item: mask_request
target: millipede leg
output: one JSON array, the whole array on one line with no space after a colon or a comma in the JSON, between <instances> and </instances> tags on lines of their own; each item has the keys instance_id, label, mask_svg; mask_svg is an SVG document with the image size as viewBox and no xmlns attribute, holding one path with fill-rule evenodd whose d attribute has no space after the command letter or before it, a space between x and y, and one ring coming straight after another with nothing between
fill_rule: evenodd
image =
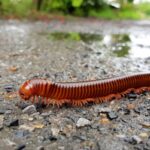
<instances>
[{"instance_id":1,"label":"millipede leg","mask_svg":"<svg viewBox=\"0 0 150 150\"><path fill-rule=\"evenodd\" d=\"M39 103L39 99L38 96L35 96L35 103Z\"/></svg>"},{"instance_id":2,"label":"millipede leg","mask_svg":"<svg viewBox=\"0 0 150 150\"><path fill-rule=\"evenodd\" d=\"M122 95L118 93L117 95L116 93L114 98L116 99L119 100L122 98Z\"/></svg>"},{"instance_id":3,"label":"millipede leg","mask_svg":"<svg viewBox=\"0 0 150 150\"><path fill-rule=\"evenodd\" d=\"M33 97L35 96L31 97L31 102L34 103L35 97Z\"/></svg>"},{"instance_id":4,"label":"millipede leg","mask_svg":"<svg viewBox=\"0 0 150 150\"><path fill-rule=\"evenodd\" d=\"M46 98L45 97L41 97L41 101L45 106L46 104Z\"/></svg>"},{"instance_id":5,"label":"millipede leg","mask_svg":"<svg viewBox=\"0 0 150 150\"><path fill-rule=\"evenodd\" d=\"M85 105L89 102L95 102L96 99L90 98L86 98L88 99L82 99L78 100L80 99L71 100L71 102L70 102L72 106L81 106Z\"/></svg>"},{"instance_id":6,"label":"millipede leg","mask_svg":"<svg viewBox=\"0 0 150 150\"><path fill-rule=\"evenodd\" d=\"M135 93L138 94L140 94L146 91L148 91L148 87L144 87L136 89L135 88Z\"/></svg>"},{"instance_id":7,"label":"millipede leg","mask_svg":"<svg viewBox=\"0 0 150 150\"><path fill-rule=\"evenodd\" d=\"M58 99L56 100L56 104L59 108L60 107L64 104L68 102L68 100L64 99Z\"/></svg>"},{"instance_id":8,"label":"millipede leg","mask_svg":"<svg viewBox=\"0 0 150 150\"><path fill-rule=\"evenodd\" d=\"M74 99L76 100L71 100L71 102L70 102L72 106L82 106L82 100L78 100Z\"/></svg>"},{"instance_id":9,"label":"millipede leg","mask_svg":"<svg viewBox=\"0 0 150 150\"><path fill-rule=\"evenodd\" d=\"M47 107L48 106L51 104L51 100L48 98L46 99L47 103Z\"/></svg>"}]
</instances>

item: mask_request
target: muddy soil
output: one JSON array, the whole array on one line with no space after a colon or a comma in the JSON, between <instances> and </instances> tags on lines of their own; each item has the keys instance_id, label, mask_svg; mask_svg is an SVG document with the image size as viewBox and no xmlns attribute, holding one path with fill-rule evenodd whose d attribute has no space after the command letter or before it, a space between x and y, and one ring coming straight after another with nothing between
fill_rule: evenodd
<instances>
[{"instance_id":1,"label":"muddy soil","mask_svg":"<svg viewBox=\"0 0 150 150\"><path fill-rule=\"evenodd\" d=\"M61 108L54 106L45 107L40 105L33 105L33 103L21 101L16 92L21 84L27 79L38 78L45 78L54 81L79 81L86 80L101 79L130 74L150 71L150 21L102 21L91 19L76 19L74 20L66 20L62 22L58 20L53 20L49 22L36 22L9 20L10 21L1 20L0 23L0 138L0 149L15 149L19 150L23 149L30 150L34 149L41 150L57 149L60 150L121 150L150 150L150 93L147 92L140 95L132 93L119 101L115 100L104 104L95 104L82 107L72 107L64 106Z\"/></svg>"}]
</instances>

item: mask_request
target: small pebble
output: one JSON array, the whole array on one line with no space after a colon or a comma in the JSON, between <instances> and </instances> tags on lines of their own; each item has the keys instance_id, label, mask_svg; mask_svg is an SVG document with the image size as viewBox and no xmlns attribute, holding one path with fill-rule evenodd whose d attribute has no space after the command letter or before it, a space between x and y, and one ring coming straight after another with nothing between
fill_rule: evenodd
<instances>
[{"instance_id":1,"label":"small pebble","mask_svg":"<svg viewBox=\"0 0 150 150\"><path fill-rule=\"evenodd\" d=\"M0 109L0 114L5 114L6 110L4 109Z\"/></svg>"},{"instance_id":2,"label":"small pebble","mask_svg":"<svg viewBox=\"0 0 150 150\"><path fill-rule=\"evenodd\" d=\"M148 138L149 134L148 136L148 133L142 132L144 133L141 133L138 135L142 138Z\"/></svg>"},{"instance_id":3,"label":"small pebble","mask_svg":"<svg viewBox=\"0 0 150 150\"><path fill-rule=\"evenodd\" d=\"M111 109L108 107L102 107L96 106L94 110L95 112L102 113L106 113L111 112Z\"/></svg>"},{"instance_id":4,"label":"small pebble","mask_svg":"<svg viewBox=\"0 0 150 150\"><path fill-rule=\"evenodd\" d=\"M80 135L73 135L72 139L73 137L73 140L81 139L79 140L84 141L88 138L86 136Z\"/></svg>"},{"instance_id":5,"label":"small pebble","mask_svg":"<svg viewBox=\"0 0 150 150\"><path fill-rule=\"evenodd\" d=\"M103 53L99 52L96 52L97 55L101 55Z\"/></svg>"},{"instance_id":6,"label":"small pebble","mask_svg":"<svg viewBox=\"0 0 150 150\"><path fill-rule=\"evenodd\" d=\"M93 68L98 69L99 69L99 66L96 66Z\"/></svg>"},{"instance_id":7,"label":"small pebble","mask_svg":"<svg viewBox=\"0 0 150 150\"><path fill-rule=\"evenodd\" d=\"M53 136L49 136L48 140L49 139L51 141L56 141L57 139L57 138Z\"/></svg>"},{"instance_id":8,"label":"small pebble","mask_svg":"<svg viewBox=\"0 0 150 150\"><path fill-rule=\"evenodd\" d=\"M17 150L22 150L27 146L24 144L19 145L16 149Z\"/></svg>"},{"instance_id":9,"label":"small pebble","mask_svg":"<svg viewBox=\"0 0 150 150\"><path fill-rule=\"evenodd\" d=\"M29 133L29 131L25 130L19 130L15 132L15 136L18 138L21 138L27 136Z\"/></svg>"},{"instance_id":10,"label":"small pebble","mask_svg":"<svg viewBox=\"0 0 150 150\"><path fill-rule=\"evenodd\" d=\"M36 112L37 112L35 106L33 105L29 105L31 106L27 106L27 107L23 109L23 113L26 113L30 115Z\"/></svg>"},{"instance_id":11,"label":"small pebble","mask_svg":"<svg viewBox=\"0 0 150 150\"><path fill-rule=\"evenodd\" d=\"M134 135L132 138L133 141L137 144L141 143L142 141L142 139L138 136Z\"/></svg>"},{"instance_id":12,"label":"small pebble","mask_svg":"<svg viewBox=\"0 0 150 150\"><path fill-rule=\"evenodd\" d=\"M87 64L85 64L84 67L87 68L90 66Z\"/></svg>"},{"instance_id":13,"label":"small pebble","mask_svg":"<svg viewBox=\"0 0 150 150\"><path fill-rule=\"evenodd\" d=\"M36 112L30 115L35 118L43 118L42 115L41 116L39 112Z\"/></svg>"},{"instance_id":14,"label":"small pebble","mask_svg":"<svg viewBox=\"0 0 150 150\"><path fill-rule=\"evenodd\" d=\"M6 120L5 124L7 127L18 126L19 126L19 120L17 119L11 119L7 121Z\"/></svg>"},{"instance_id":15,"label":"small pebble","mask_svg":"<svg viewBox=\"0 0 150 150\"><path fill-rule=\"evenodd\" d=\"M6 109L5 114L11 114L12 112L12 110L7 110Z\"/></svg>"},{"instance_id":16,"label":"small pebble","mask_svg":"<svg viewBox=\"0 0 150 150\"><path fill-rule=\"evenodd\" d=\"M52 113L50 112L45 112L40 114L42 115L40 116L47 117Z\"/></svg>"},{"instance_id":17,"label":"small pebble","mask_svg":"<svg viewBox=\"0 0 150 150\"><path fill-rule=\"evenodd\" d=\"M58 128L54 127L52 127L51 130L53 136L58 136L60 130Z\"/></svg>"},{"instance_id":18,"label":"small pebble","mask_svg":"<svg viewBox=\"0 0 150 150\"><path fill-rule=\"evenodd\" d=\"M44 147L45 146L39 146L39 148L38 146L36 150L45 150Z\"/></svg>"},{"instance_id":19,"label":"small pebble","mask_svg":"<svg viewBox=\"0 0 150 150\"><path fill-rule=\"evenodd\" d=\"M128 139L128 138L124 140L126 141L133 145L134 145L138 144L142 142L142 139L138 136L135 135L133 136L132 137Z\"/></svg>"},{"instance_id":20,"label":"small pebble","mask_svg":"<svg viewBox=\"0 0 150 150\"><path fill-rule=\"evenodd\" d=\"M12 72L16 72L18 69L16 66L12 66L7 69Z\"/></svg>"},{"instance_id":21,"label":"small pebble","mask_svg":"<svg viewBox=\"0 0 150 150\"><path fill-rule=\"evenodd\" d=\"M12 92L15 90L14 87L14 85L5 85L4 88L5 89L7 93Z\"/></svg>"},{"instance_id":22,"label":"small pebble","mask_svg":"<svg viewBox=\"0 0 150 150\"><path fill-rule=\"evenodd\" d=\"M124 111L124 115L129 115L131 111L129 109L125 109Z\"/></svg>"},{"instance_id":23,"label":"small pebble","mask_svg":"<svg viewBox=\"0 0 150 150\"><path fill-rule=\"evenodd\" d=\"M121 139L125 139L127 137L123 134L119 134L115 136L119 138Z\"/></svg>"},{"instance_id":24,"label":"small pebble","mask_svg":"<svg viewBox=\"0 0 150 150\"><path fill-rule=\"evenodd\" d=\"M111 120L118 118L118 116L116 112L110 111L112 112L107 113L107 117Z\"/></svg>"},{"instance_id":25,"label":"small pebble","mask_svg":"<svg viewBox=\"0 0 150 150\"><path fill-rule=\"evenodd\" d=\"M150 128L150 122L145 122L141 123L143 127L148 128Z\"/></svg>"},{"instance_id":26,"label":"small pebble","mask_svg":"<svg viewBox=\"0 0 150 150\"><path fill-rule=\"evenodd\" d=\"M84 118L79 118L79 119L76 124L77 127L83 127L91 124L92 123L88 120Z\"/></svg>"},{"instance_id":27,"label":"small pebble","mask_svg":"<svg viewBox=\"0 0 150 150\"><path fill-rule=\"evenodd\" d=\"M28 119L29 121L33 121L35 119L33 117L29 117Z\"/></svg>"},{"instance_id":28,"label":"small pebble","mask_svg":"<svg viewBox=\"0 0 150 150\"><path fill-rule=\"evenodd\" d=\"M128 98L132 101L137 98L137 94L133 93L129 93L128 96Z\"/></svg>"},{"instance_id":29,"label":"small pebble","mask_svg":"<svg viewBox=\"0 0 150 150\"><path fill-rule=\"evenodd\" d=\"M47 78L51 77L50 73L45 73L44 77L45 76Z\"/></svg>"}]
</instances>

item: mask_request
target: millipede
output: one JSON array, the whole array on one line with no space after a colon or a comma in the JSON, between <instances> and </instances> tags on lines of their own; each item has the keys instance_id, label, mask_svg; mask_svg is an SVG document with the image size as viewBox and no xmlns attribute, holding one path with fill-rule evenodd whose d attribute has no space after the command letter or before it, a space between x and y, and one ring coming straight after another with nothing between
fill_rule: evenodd
<instances>
[{"instance_id":1,"label":"millipede","mask_svg":"<svg viewBox=\"0 0 150 150\"><path fill-rule=\"evenodd\" d=\"M95 103L100 103L108 101L115 99L120 99L131 92L133 92L139 94L145 91L150 91L150 73L141 73L137 74L129 75L124 76L116 77L110 79L98 80L87 81L77 82L52 82L48 80L44 79L34 79L28 80L23 83L19 89L19 94L22 99L26 100L30 100L34 103L39 101L39 98L42 103L48 105L50 104L60 106L64 104L70 104L74 106L82 106L90 102Z\"/></svg>"}]
</instances>

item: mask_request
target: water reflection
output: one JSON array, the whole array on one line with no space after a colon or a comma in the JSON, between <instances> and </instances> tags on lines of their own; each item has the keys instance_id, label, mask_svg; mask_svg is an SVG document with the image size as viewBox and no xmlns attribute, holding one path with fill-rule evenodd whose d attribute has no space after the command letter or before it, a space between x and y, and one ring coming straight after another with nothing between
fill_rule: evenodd
<instances>
[{"instance_id":1,"label":"water reflection","mask_svg":"<svg viewBox=\"0 0 150 150\"><path fill-rule=\"evenodd\" d=\"M61 32L55 32L48 35L49 40L50 39L57 40L69 40L80 41L89 42L100 41L104 38L103 37L102 35L94 34L83 33L71 32L67 33Z\"/></svg>"},{"instance_id":2,"label":"water reflection","mask_svg":"<svg viewBox=\"0 0 150 150\"><path fill-rule=\"evenodd\" d=\"M136 57L143 58L150 57L150 35L142 35L124 34L113 34L103 35L95 34L81 33L73 32L67 33L59 32L55 32L48 35L48 39L55 40L69 40L78 41L82 41L89 44L92 43L101 43L98 45L102 47L98 47L101 48L113 54L117 57L123 57L127 56L132 57Z\"/></svg>"},{"instance_id":3,"label":"water reflection","mask_svg":"<svg viewBox=\"0 0 150 150\"><path fill-rule=\"evenodd\" d=\"M115 55L116 54L119 57L128 56L132 57L136 57L143 58L150 57L150 45L149 40L150 42L150 36L144 35L136 35L128 34L130 35L124 34L120 34L122 35L111 35L112 39L111 37L111 44L109 44L113 47L111 49Z\"/></svg>"},{"instance_id":4,"label":"water reflection","mask_svg":"<svg viewBox=\"0 0 150 150\"><path fill-rule=\"evenodd\" d=\"M129 35L125 34L111 34L113 35L108 35L104 36L104 41L103 41L104 43L110 51L111 51L118 57L123 57L129 54L130 47L130 43L131 41Z\"/></svg>"}]
</instances>

